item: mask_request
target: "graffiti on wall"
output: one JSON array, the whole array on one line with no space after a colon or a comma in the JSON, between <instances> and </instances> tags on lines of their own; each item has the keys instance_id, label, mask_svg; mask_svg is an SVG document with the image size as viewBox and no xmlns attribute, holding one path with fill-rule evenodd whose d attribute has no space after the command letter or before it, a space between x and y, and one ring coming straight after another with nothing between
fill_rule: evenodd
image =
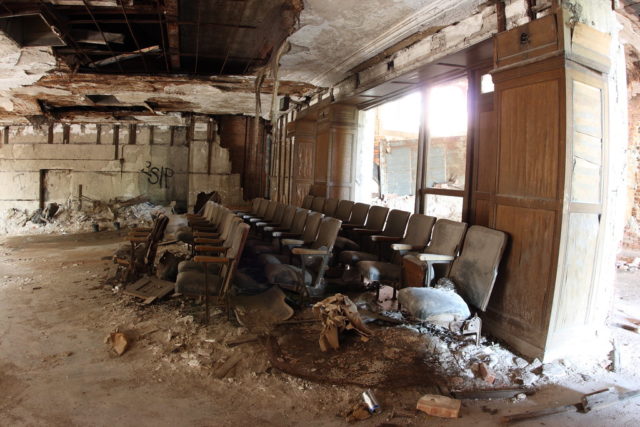
<instances>
[{"instance_id":1,"label":"graffiti on wall","mask_svg":"<svg viewBox=\"0 0 640 427\"><path fill-rule=\"evenodd\" d=\"M139 172L147 176L148 183L152 185L158 185L162 188L169 188L169 179L174 176L174 170L170 168L162 166L160 167L152 166L152 163L149 161L145 161L145 167Z\"/></svg>"}]
</instances>

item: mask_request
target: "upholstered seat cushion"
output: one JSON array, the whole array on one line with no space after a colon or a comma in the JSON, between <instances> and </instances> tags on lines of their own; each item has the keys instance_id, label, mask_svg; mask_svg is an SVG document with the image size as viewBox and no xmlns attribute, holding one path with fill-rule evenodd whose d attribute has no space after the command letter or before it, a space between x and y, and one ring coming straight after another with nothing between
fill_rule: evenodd
<instances>
[{"instance_id":1,"label":"upholstered seat cushion","mask_svg":"<svg viewBox=\"0 0 640 427\"><path fill-rule=\"evenodd\" d=\"M189 271L196 271L204 274L204 263L201 263L188 260L190 261L183 261L179 263L178 268L178 272ZM209 274L218 274L221 268L221 264L207 263L208 269Z\"/></svg>"},{"instance_id":2,"label":"upholstered seat cushion","mask_svg":"<svg viewBox=\"0 0 640 427\"><path fill-rule=\"evenodd\" d=\"M360 274L360 275L367 279L371 282L375 281L380 282L399 282L401 279L401 266L396 264L377 261L361 261L356 264Z\"/></svg>"},{"instance_id":3,"label":"upholstered seat cushion","mask_svg":"<svg viewBox=\"0 0 640 427\"><path fill-rule=\"evenodd\" d=\"M299 283L299 279L301 276L302 272L301 268L286 264L268 264L265 268L265 274L270 284L285 285L294 285ZM305 271L304 282L306 284L310 284L312 280L312 277L309 271Z\"/></svg>"},{"instance_id":4,"label":"upholstered seat cushion","mask_svg":"<svg viewBox=\"0 0 640 427\"><path fill-rule=\"evenodd\" d=\"M269 254L263 254L259 256L259 260L262 265L279 264L286 264L289 260L289 255L275 254L267 253Z\"/></svg>"},{"instance_id":5,"label":"upholstered seat cushion","mask_svg":"<svg viewBox=\"0 0 640 427\"><path fill-rule=\"evenodd\" d=\"M356 251L344 251L340 253L339 258L340 263L345 264L354 265L361 261L373 261L377 260L377 256L366 252Z\"/></svg>"},{"instance_id":6,"label":"upholstered seat cushion","mask_svg":"<svg viewBox=\"0 0 640 427\"><path fill-rule=\"evenodd\" d=\"M445 323L453 321L465 320L471 315L468 306L461 296L454 291L441 288L427 288L409 287L400 290L398 293L398 300L404 309L417 319L434 323Z\"/></svg>"},{"instance_id":7,"label":"upholstered seat cushion","mask_svg":"<svg viewBox=\"0 0 640 427\"><path fill-rule=\"evenodd\" d=\"M335 241L334 246L337 250L341 251L348 250L356 250L360 249L360 246L354 241L345 237L339 236L338 236Z\"/></svg>"},{"instance_id":8,"label":"upholstered seat cushion","mask_svg":"<svg viewBox=\"0 0 640 427\"><path fill-rule=\"evenodd\" d=\"M278 251L278 247L273 245L268 245L263 243L261 244L252 246L250 249L250 252L255 255L267 254L271 254L279 252Z\"/></svg>"},{"instance_id":9,"label":"upholstered seat cushion","mask_svg":"<svg viewBox=\"0 0 640 427\"><path fill-rule=\"evenodd\" d=\"M205 289L205 273L192 270L188 270L179 273L176 280L175 291L182 294L189 295L195 295L200 296L204 295ZM216 275L208 275L208 281L207 285L208 291L208 295L218 295L222 284L222 280L220 276Z\"/></svg>"}]
</instances>

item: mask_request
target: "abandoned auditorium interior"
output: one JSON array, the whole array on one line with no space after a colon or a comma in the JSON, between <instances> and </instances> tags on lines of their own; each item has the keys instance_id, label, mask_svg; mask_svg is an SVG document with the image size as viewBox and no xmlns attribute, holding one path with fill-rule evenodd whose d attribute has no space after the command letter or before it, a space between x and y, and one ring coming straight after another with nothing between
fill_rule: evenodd
<instances>
[{"instance_id":1,"label":"abandoned auditorium interior","mask_svg":"<svg viewBox=\"0 0 640 427\"><path fill-rule=\"evenodd\" d=\"M640 408L640 0L2 0L0 10L0 426L134 426L318 425L407 426L411 425L638 426Z\"/></svg>"}]
</instances>

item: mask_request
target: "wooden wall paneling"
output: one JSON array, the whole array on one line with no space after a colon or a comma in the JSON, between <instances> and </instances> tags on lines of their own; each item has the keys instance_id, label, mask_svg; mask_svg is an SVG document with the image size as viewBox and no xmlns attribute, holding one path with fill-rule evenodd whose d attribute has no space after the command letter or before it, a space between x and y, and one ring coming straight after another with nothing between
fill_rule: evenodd
<instances>
[{"instance_id":1,"label":"wooden wall paneling","mask_svg":"<svg viewBox=\"0 0 640 427\"><path fill-rule=\"evenodd\" d=\"M292 154L292 190L291 195L293 204L300 205L304 197L309 193L314 182L314 167L316 132L316 122L312 120L299 119L292 123L289 130L292 134L293 147Z\"/></svg>"},{"instance_id":2,"label":"wooden wall paneling","mask_svg":"<svg viewBox=\"0 0 640 427\"><path fill-rule=\"evenodd\" d=\"M506 340L519 351L531 357L538 357L544 354L551 313L552 298L555 286L562 218L562 202L564 190L565 89L563 68L551 69L541 67L494 75L498 138L495 152L489 149L480 155L495 154L495 197L489 192L477 192L477 200L487 200L493 211L495 228L507 232L510 238L485 320L491 333ZM481 161L478 157L476 188L491 189L491 161L485 158L486 173L481 171ZM481 201L479 207L486 209Z\"/></svg>"},{"instance_id":3,"label":"wooden wall paneling","mask_svg":"<svg viewBox=\"0 0 640 427\"><path fill-rule=\"evenodd\" d=\"M563 356L575 346L576 340L590 344L594 339L594 330L603 319L598 319L598 313L602 311L602 301L607 301L604 292L606 288L598 278L602 256L605 223L600 217L605 213L603 193L606 187L606 155L608 121L606 112L607 98L607 77L567 60L566 84L567 88L567 131L565 180L566 186L565 209L567 213L564 217L558 271L550 327L546 345L548 357Z\"/></svg>"},{"instance_id":4,"label":"wooden wall paneling","mask_svg":"<svg viewBox=\"0 0 640 427\"><path fill-rule=\"evenodd\" d=\"M356 162L356 144L358 113L358 108L352 105L331 104L321 109L318 114L315 154L314 183L310 193L320 196L347 199L354 199L354 193Z\"/></svg>"}]
</instances>

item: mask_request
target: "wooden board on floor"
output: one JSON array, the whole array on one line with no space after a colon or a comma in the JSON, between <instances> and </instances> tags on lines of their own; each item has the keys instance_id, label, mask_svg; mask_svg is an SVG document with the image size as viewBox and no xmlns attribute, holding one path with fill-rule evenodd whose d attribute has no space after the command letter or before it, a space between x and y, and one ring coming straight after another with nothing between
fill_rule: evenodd
<instances>
[{"instance_id":1,"label":"wooden board on floor","mask_svg":"<svg viewBox=\"0 0 640 427\"><path fill-rule=\"evenodd\" d=\"M129 285L124 288L123 293L143 299L143 304L149 304L156 300L165 296L174 290L175 284L172 282L167 281L154 277L143 277L134 283Z\"/></svg>"}]
</instances>

